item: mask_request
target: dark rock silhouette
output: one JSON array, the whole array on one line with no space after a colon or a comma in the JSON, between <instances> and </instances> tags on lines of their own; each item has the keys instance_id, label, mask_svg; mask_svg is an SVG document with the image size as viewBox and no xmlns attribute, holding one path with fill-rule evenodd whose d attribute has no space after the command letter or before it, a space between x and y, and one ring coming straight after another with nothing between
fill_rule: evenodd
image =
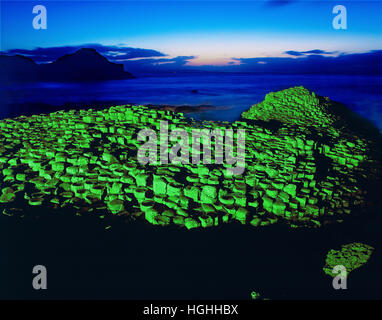
<instances>
[{"instance_id":1,"label":"dark rock silhouette","mask_svg":"<svg viewBox=\"0 0 382 320\"><path fill-rule=\"evenodd\" d=\"M12 56L0 55L0 80L5 82L20 81L89 81L110 80L129 79L134 77L131 73L124 71L123 65L110 62L106 58L101 55L94 49L83 48L71 54L67 54L59 58L55 62L44 64L36 64L32 59L19 55Z\"/></svg>"},{"instance_id":2,"label":"dark rock silhouette","mask_svg":"<svg viewBox=\"0 0 382 320\"><path fill-rule=\"evenodd\" d=\"M22 81L28 79L32 79L38 75L38 71L39 67L32 59L19 55L12 56L0 55L0 81L5 81L9 80L18 81Z\"/></svg>"}]
</instances>

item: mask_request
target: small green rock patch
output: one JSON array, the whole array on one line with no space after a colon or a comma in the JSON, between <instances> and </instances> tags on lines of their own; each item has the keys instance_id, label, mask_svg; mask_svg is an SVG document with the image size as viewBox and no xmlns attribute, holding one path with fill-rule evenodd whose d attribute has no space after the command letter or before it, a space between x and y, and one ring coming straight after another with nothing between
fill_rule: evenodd
<instances>
[{"instance_id":1,"label":"small green rock patch","mask_svg":"<svg viewBox=\"0 0 382 320\"><path fill-rule=\"evenodd\" d=\"M346 269L347 275L352 271L359 268L366 263L369 259L374 249L373 247L365 244L359 243L351 243L342 246L340 250L335 250L333 249L329 251L325 260L326 264L323 269L325 273L333 277L339 275L332 272L334 267L338 265L343 265Z\"/></svg>"}]
</instances>

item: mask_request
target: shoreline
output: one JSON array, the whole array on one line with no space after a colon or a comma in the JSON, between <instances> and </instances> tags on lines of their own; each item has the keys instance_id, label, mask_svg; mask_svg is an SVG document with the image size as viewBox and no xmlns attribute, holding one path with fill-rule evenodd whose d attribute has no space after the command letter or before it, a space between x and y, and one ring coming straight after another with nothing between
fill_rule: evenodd
<instances>
[{"instance_id":1,"label":"shoreline","mask_svg":"<svg viewBox=\"0 0 382 320\"><path fill-rule=\"evenodd\" d=\"M44 114L48 114L59 111L80 110L88 110L92 109L97 110L101 110L116 106L121 106L125 105L134 106L143 106L157 110L170 111L187 115L198 113L201 114L212 111L219 111L230 110L234 107L226 106L221 106L205 104L195 105L182 104L178 105L168 104L140 104L132 102L116 100L108 100L106 101L98 100L83 102L66 102L60 105L38 102L33 102L6 104L3 105L3 111L0 109L0 120L16 118L22 116L28 116ZM380 128L368 118L351 110L346 104L338 103L344 106L353 113L356 114L359 119L362 119L376 129L382 137L382 128ZM208 121L219 122L221 120L215 120L211 119ZM249 105L247 111L257 102L253 104ZM229 122L233 122L237 120L227 121Z\"/></svg>"},{"instance_id":2,"label":"shoreline","mask_svg":"<svg viewBox=\"0 0 382 320\"><path fill-rule=\"evenodd\" d=\"M5 115L0 113L0 121L9 118L14 118L22 116L27 116L43 114L47 114L61 110L65 111L74 110L87 110L91 109L100 110L112 107L113 106L119 106L123 105L136 106L142 105L157 110L172 111L174 112L187 114L199 112L203 112L215 110L227 110L231 107L210 105L205 104L192 106L184 104L180 105L160 104L140 104L128 102L116 101L110 100L112 101L94 101L77 103L71 102L60 105L49 104L47 103L31 102L20 104L17 103L5 105Z\"/></svg>"}]
</instances>

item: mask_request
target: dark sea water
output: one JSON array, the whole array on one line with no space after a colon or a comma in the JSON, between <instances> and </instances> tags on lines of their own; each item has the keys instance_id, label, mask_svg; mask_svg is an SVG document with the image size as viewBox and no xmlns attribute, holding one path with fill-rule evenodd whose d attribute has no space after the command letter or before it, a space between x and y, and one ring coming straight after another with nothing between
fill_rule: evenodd
<instances>
[{"instance_id":1,"label":"dark sea water","mask_svg":"<svg viewBox=\"0 0 382 320\"><path fill-rule=\"evenodd\" d=\"M283 89L298 85L302 85L320 95L327 96L334 100L341 102L360 115L372 121L382 131L382 76L306 75L265 75L221 73L190 73L188 74L174 74L146 75L129 80L122 80L81 83L28 83L9 86L0 88L1 118L25 114L32 114L42 111L34 106L27 110L22 106L31 103L36 104L40 103L56 106L72 105L77 103L80 105L104 102L117 103L182 105L207 105L223 107L223 110L214 110L194 113L189 115L199 119L224 120L232 121L238 119L241 113L252 105L263 100L266 93Z\"/></svg>"}]
</instances>

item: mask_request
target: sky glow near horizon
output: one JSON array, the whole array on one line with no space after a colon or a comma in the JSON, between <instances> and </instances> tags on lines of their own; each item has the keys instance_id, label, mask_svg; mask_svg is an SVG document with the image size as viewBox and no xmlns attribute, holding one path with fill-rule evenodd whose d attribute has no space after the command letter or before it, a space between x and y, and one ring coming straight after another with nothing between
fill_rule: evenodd
<instances>
[{"instance_id":1,"label":"sky glow near horizon","mask_svg":"<svg viewBox=\"0 0 382 320\"><path fill-rule=\"evenodd\" d=\"M328 56L336 56L342 53L354 53L382 49L382 1L309 1L299 0L283 3L272 1L216 1L106 1L1 1L1 51L13 49L32 49L39 47L75 46L90 43L95 43L157 50L172 58L183 56L192 56L185 65L193 66L238 64L240 58L268 57L292 57L286 51L306 51L317 49L331 52ZM48 30L34 30L32 26L32 7L37 4L44 4L48 12ZM346 5L348 30L335 30L332 26L332 21L335 15L331 11L336 4Z\"/></svg>"}]
</instances>

